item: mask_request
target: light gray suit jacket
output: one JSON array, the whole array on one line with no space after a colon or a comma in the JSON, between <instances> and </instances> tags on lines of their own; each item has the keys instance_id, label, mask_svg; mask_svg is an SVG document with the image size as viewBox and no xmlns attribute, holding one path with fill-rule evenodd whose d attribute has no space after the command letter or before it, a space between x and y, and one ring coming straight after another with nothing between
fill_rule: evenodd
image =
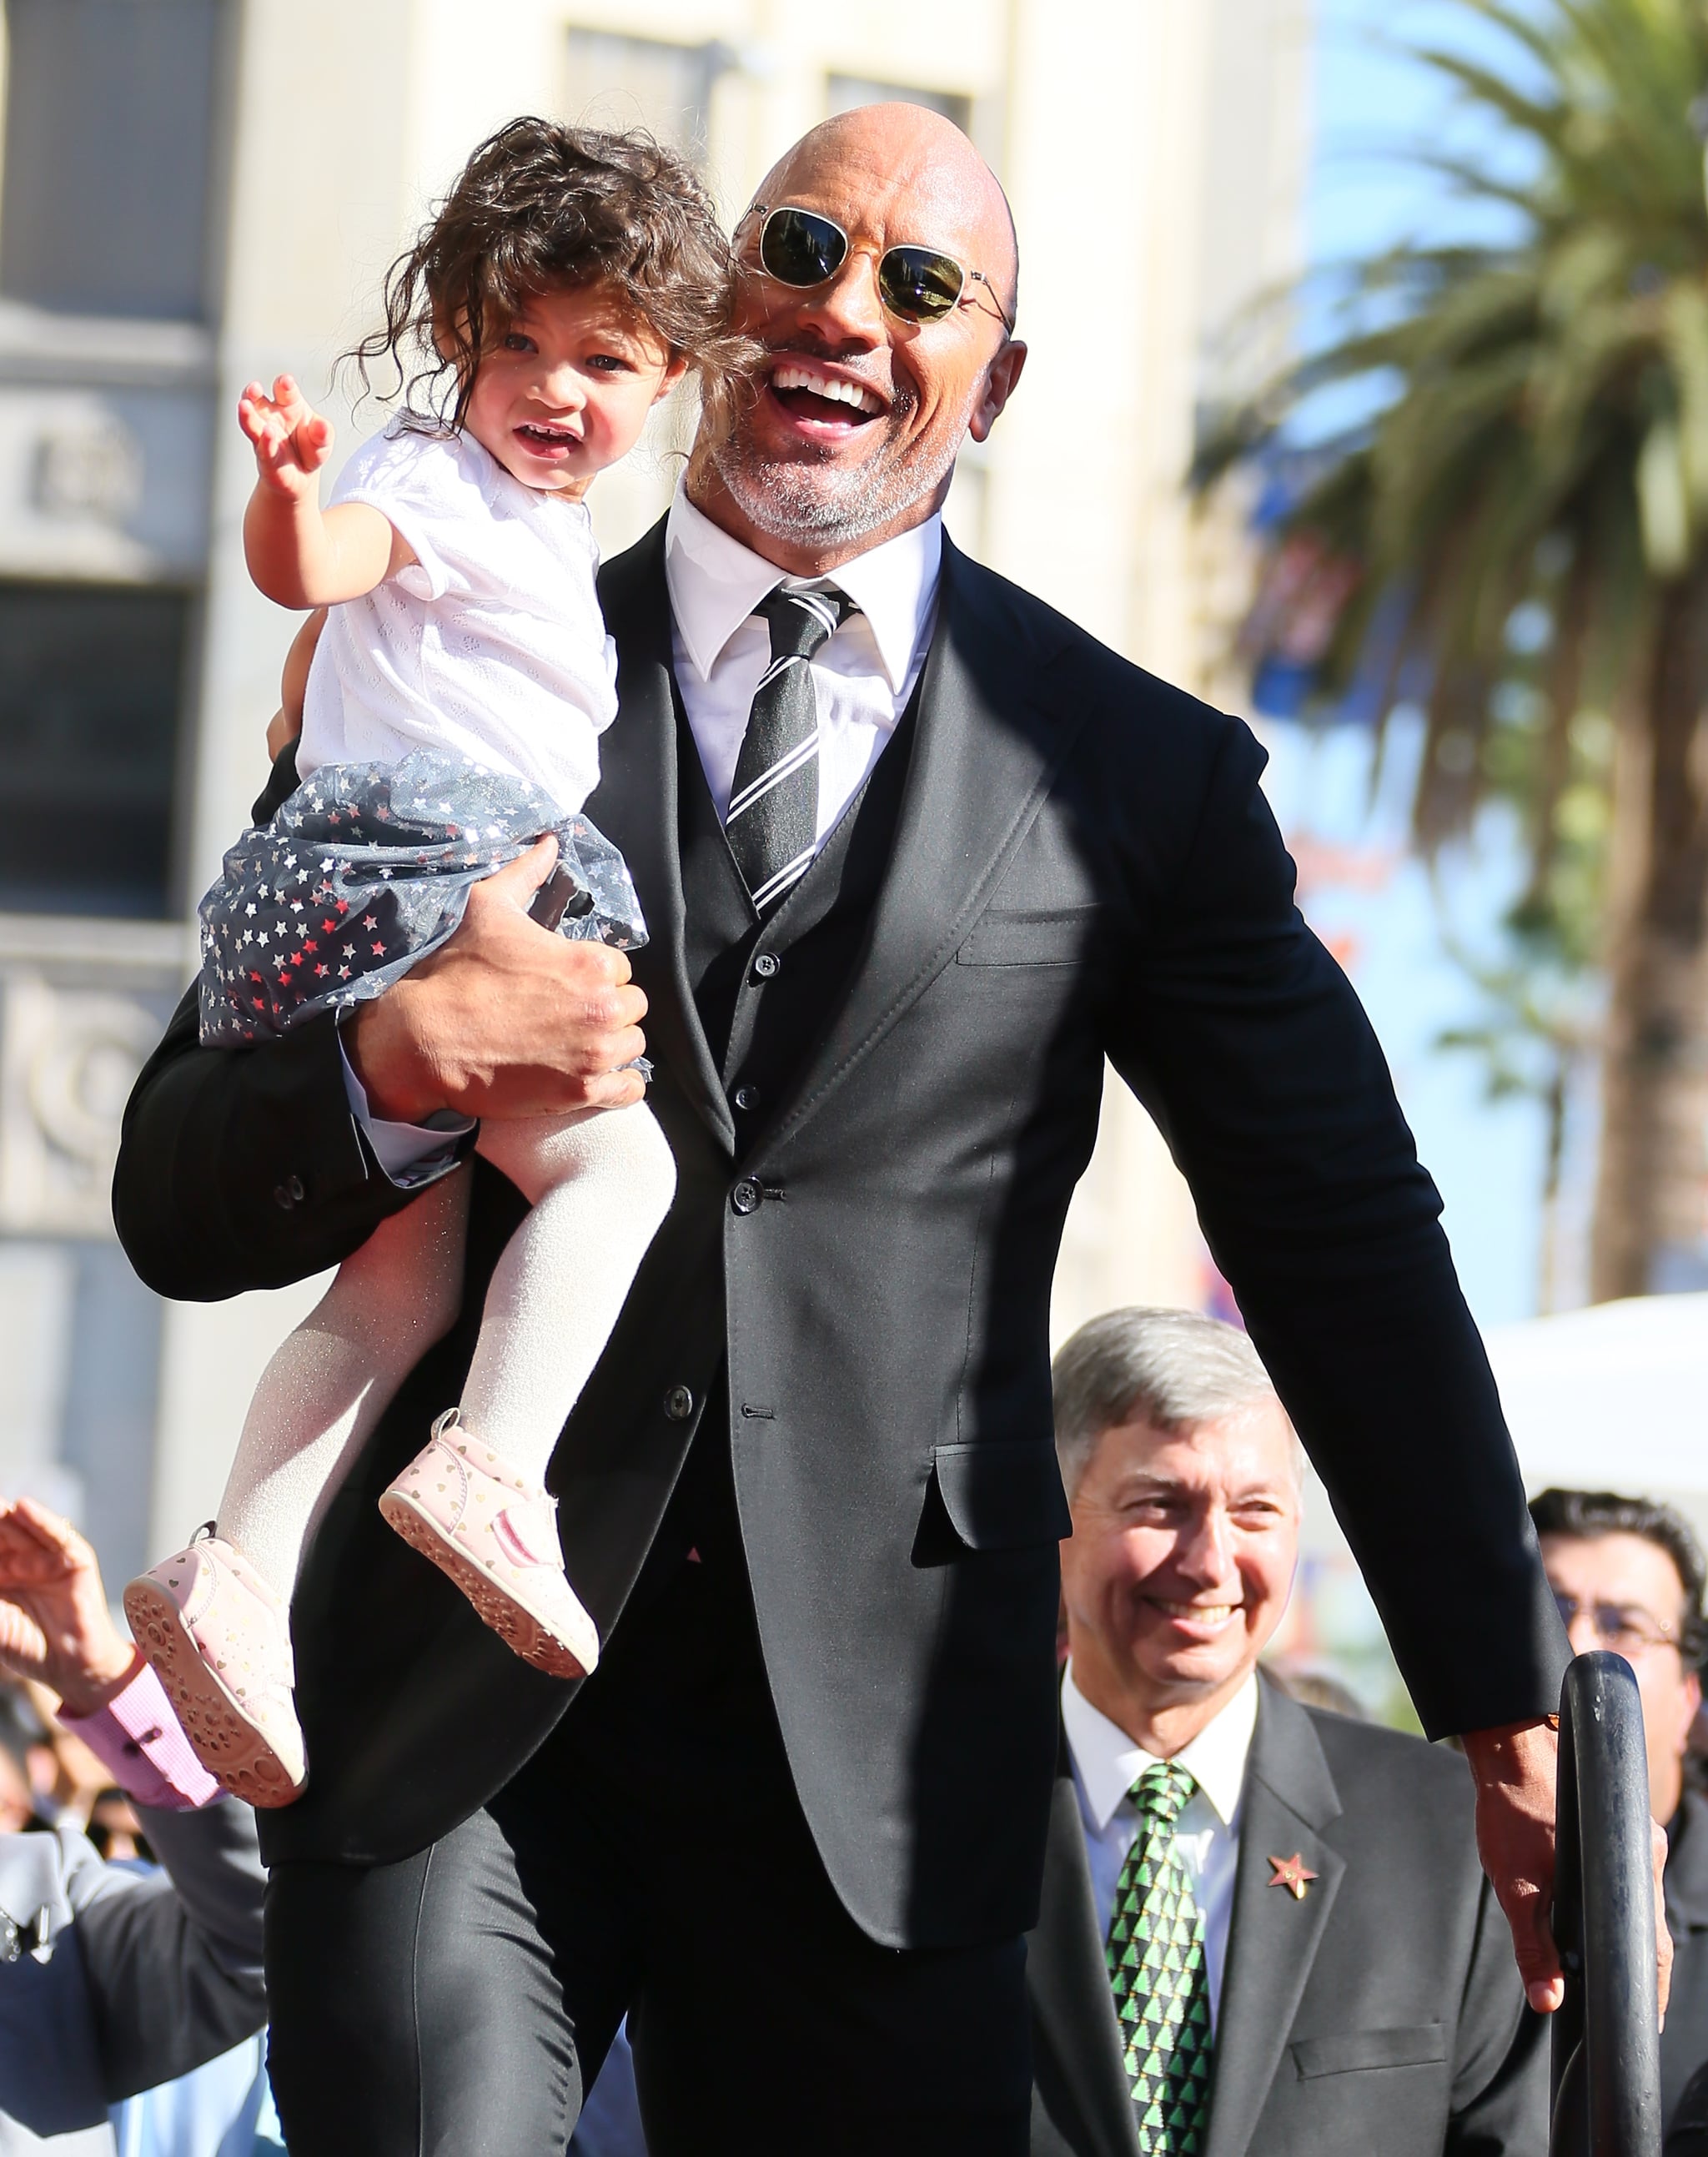
<instances>
[{"instance_id":1,"label":"light gray suit jacket","mask_svg":"<svg viewBox=\"0 0 1708 2157\"><path fill-rule=\"evenodd\" d=\"M72 1830L0 1835L0 2157L21 2157L48 2146L59 2157L114 2157L108 2105L188 2072L257 2032L266 2021L262 1976L262 1871L250 1809L229 1799L190 1814L137 1809L164 1870L150 1875L104 1863L84 1837Z\"/></svg>"}]
</instances>

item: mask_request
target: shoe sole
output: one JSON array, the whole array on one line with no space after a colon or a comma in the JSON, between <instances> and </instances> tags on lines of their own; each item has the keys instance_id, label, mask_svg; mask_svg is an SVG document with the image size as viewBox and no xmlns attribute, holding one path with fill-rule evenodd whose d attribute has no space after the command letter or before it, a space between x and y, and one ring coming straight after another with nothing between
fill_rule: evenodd
<instances>
[{"instance_id":1,"label":"shoe sole","mask_svg":"<svg viewBox=\"0 0 1708 2157\"><path fill-rule=\"evenodd\" d=\"M523 1661L549 1676L568 1680L583 1679L597 1664L597 1647L586 1660L450 1541L441 1526L406 1493L389 1490L379 1498L379 1510L391 1528L451 1580L481 1618Z\"/></svg>"},{"instance_id":2,"label":"shoe sole","mask_svg":"<svg viewBox=\"0 0 1708 2157\"><path fill-rule=\"evenodd\" d=\"M306 1776L298 1779L239 1701L202 1655L175 1600L157 1583L145 1578L132 1582L125 1591L122 1604L136 1642L157 1672L198 1758L226 1791L259 1809L278 1809L293 1803L306 1786Z\"/></svg>"}]
</instances>

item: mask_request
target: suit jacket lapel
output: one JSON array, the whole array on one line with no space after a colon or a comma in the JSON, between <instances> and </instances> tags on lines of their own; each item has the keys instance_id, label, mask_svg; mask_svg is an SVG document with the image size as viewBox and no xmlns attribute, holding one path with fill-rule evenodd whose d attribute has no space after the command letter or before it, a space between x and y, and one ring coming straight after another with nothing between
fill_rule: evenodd
<instances>
[{"instance_id":1,"label":"suit jacket lapel","mask_svg":"<svg viewBox=\"0 0 1708 2157\"><path fill-rule=\"evenodd\" d=\"M589 816L624 852L646 912L650 944L634 956L635 977L649 998L645 1028L650 1048L728 1151L734 1151L734 1125L687 981L684 945L684 909L678 828L678 768L669 601L664 574L664 521L604 568L599 583L607 626L618 645L619 715L603 744L601 782L587 805Z\"/></svg>"},{"instance_id":2,"label":"suit jacket lapel","mask_svg":"<svg viewBox=\"0 0 1708 2157\"><path fill-rule=\"evenodd\" d=\"M1311 1722L1303 1709L1264 1681L1241 1805L1238 1856L1229 1947L1216 2031L1213 2097L1206 2157L1246 2157L1345 1869L1345 1861L1322 1838L1323 1831L1341 1810L1338 1794ZM1301 1900L1272 1882L1271 1856L1284 1861L1297 1853L1317 1876Z\"/></svg>"},{"instance_id":3,"label":"suit jacket lapel","mask_svg":"<svg viewBox=\"0 0 1708 2157\"><path fill-rule=\"evenodd\" d=\"M923 677L915 740L893 852L874 913L870 940L844 1003L801 1077L793 1100L756 1151L756 1161L798 1128L934 977L985 903L1044 798L1051 777L1070 746L1084 714L1057 715L1043 702L1042 675L1057 645L1036 645L1002 600L1000 581L972 564L945 538L938 625Z\"/></svg>"},{"instance_id":4,"label":"suit jacket lapel","mask_svg":"<svg viewBox=\"0 0 1708 2157\"><path fill-rule=\"evenodd\" d=\"M1078 1795L1064 1743L1053 1794L1039 1921L1027 1943L1028 1978L1034 2008L1093 2144L1097 2157L1138 2157L1138 2133L1093 1899Z\"/></svg>"}]
</instances>

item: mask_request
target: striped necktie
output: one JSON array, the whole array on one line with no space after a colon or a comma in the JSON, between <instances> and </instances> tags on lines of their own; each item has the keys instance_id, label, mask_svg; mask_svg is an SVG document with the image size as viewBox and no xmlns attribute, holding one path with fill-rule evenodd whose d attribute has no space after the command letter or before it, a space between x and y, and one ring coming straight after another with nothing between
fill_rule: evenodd
<instances>
[{"instance_id":1,"label":"striped necktie","mask_svg":"<svg viewBox=\"0 0 1708 2157\"><path fill-rule=\"evenodd\" d=\"M1198 1786L1191 1773L1172 1762L1148 1766L1130 1790L1140 1822L1117 1884L1106 1956L1139 2132L1139 2147L1146 2157L1201 2157L1208 2121L1212 2041L1203 1912L1197 1902L1191 1874L1174 1848L1178 1814Z\"/></svg>"},{"instance_id":2,"label":"striped necktie","mask_svg":"<svg viewBox=\"0 0 1708 2157\"><path fill-rule=\"evenodd\" d=\"M817 837L819 721L810 661L856 607L835 588L801 589L785 584L774 589L754 611L769 623L772 656L755 692L735 771L726 825L728 843L756 911L763 914L781 898L811 864Z\"/></svg>"}]
</instances>

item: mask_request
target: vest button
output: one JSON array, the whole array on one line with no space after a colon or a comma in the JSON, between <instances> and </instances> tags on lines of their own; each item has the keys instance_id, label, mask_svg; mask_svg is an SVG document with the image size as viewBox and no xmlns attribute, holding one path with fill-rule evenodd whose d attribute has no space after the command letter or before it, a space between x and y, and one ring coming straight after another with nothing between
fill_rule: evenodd
<instances>
[{"instance_id":1,"label":"vest button","mask_svg":"<svg viewBox=\"0 0 1708 2157\"><path fill-rule=\"evenodd\" d=\"M779 969L780 960L775 954L764 950L757 955L753 960L752 970L754 976L761 981L769 981L776 976Z\"/></svg>"},{"instance_id":2,"label":"vest button","mask_svg":"<svg viewBox=\"0 0 1708 2157\"><path fill-rule=\"evenodd\" d=\"M735 1107L744 1111L751 1111L757 1109L760 1101L760 1091L756 1086L743 1084L737 1088L733 1097Z\"/></svg>"},{"instance_id":3,"label":"vest button","mask_svg":"<svg viewBox=\"0 0 1708 2157\"><path fill-rule=\"evenodd\" d=\"M668 1390L664 1399L664 1412L667 1418L678 1422L686 1421L692 1416L695 1405L693 1394L688 1387L679 1384Z\"/></svg>"},{"instance_id":4,"label":"vest button","mask_svg":"<svg viewBox=\"0 0 1708 2157\"><path fill-rule=\"evenodd\" d=\"M748 1215L755 1212L763 1202L763 1190L757 1181L745 1178L735 1182L731 1193L731 1203L735 1212L739 1215Z\"/></svg>"}]
</instances>

